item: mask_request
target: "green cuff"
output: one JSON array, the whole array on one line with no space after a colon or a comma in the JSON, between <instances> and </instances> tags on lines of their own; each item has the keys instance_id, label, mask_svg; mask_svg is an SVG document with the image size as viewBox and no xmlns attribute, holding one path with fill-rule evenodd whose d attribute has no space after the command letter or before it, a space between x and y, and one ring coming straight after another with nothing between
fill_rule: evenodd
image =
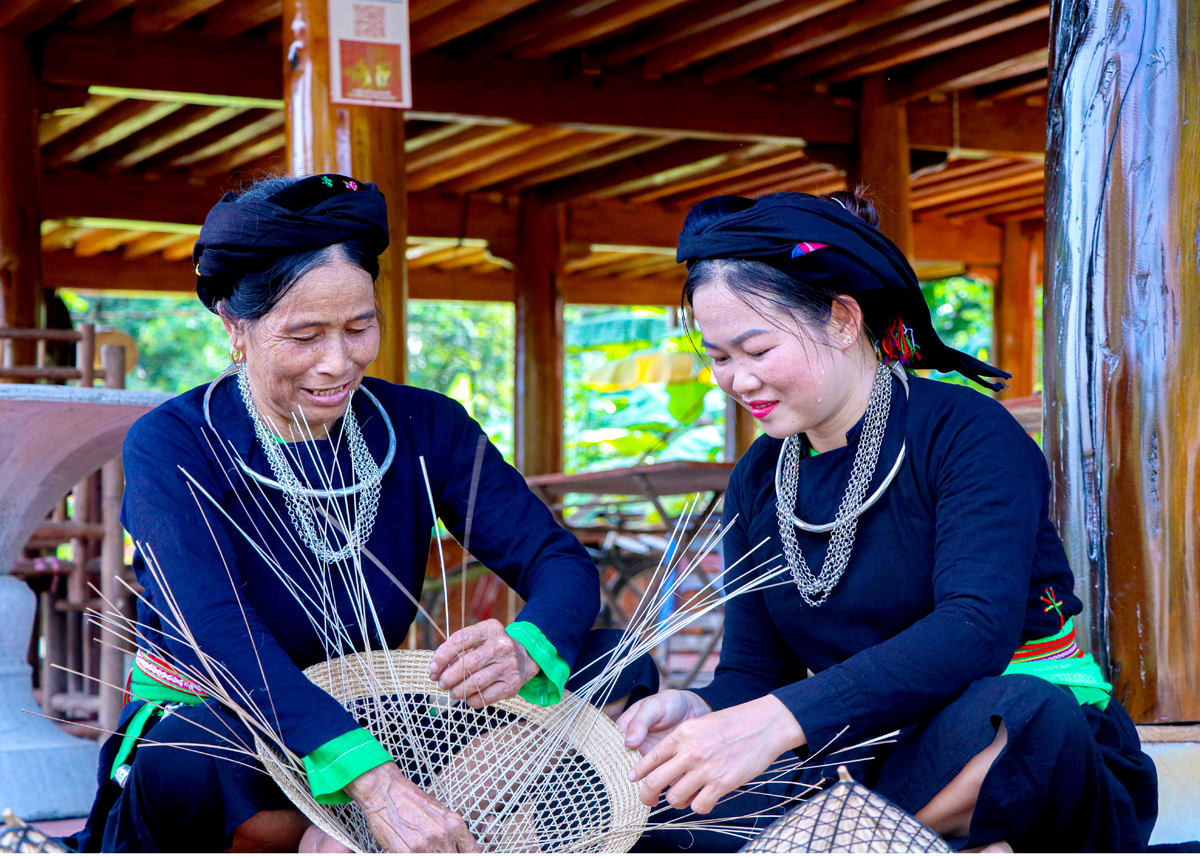
<instances>
[{"instance_id":1,"label":"green cuff","mask_svg":"<svg viewBox=\"0 0 1200 857\"><path fill-rule=\"evenodd\" d=\"M386 749L365 729L359 728L335 738L319 747L303 759L311 792L318 804L329 805L347 804L353 801L343 790L345 786L362 774L384 763L393 761Z\"/></svg>"},{"instance_id":2,"label":"green cuff","mask_svg":"<svg viewBox=\"0 0 1200 857\"><path fill-rule=\"evenodd\" d=\"M545 706L557 704L561 701L564 687L570 675L570 667L536 625L519 620L505 627L508 635L522 645L533 660L540 667L540 671L518 691L520 697L533 704Z\"/></svg>"}]
</instances>

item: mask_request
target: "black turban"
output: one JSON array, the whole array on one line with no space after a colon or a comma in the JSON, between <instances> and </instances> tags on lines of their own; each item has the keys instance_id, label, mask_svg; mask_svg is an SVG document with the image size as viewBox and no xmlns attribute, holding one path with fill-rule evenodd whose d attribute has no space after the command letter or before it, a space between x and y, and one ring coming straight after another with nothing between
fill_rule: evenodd
<instances>
[{"instance_id":1,"label":"black turban","mask_svg":"<svg viewBox=\"0 0 1200 857\"><path fill-rule=\"evenodd\" d=\"M355 239L362 242L367 252L378 257L389 244L385 198L373 182L360 183L346 176L330 174L303 178L266 199L239 201L240 193L227 192L207 216L193 251L198 297L212 311L218 301L230 297L239 278L247 272L264 270L281 257L297 252L321 248Z\"/></svg>"},{"instance_id":2,"label":"black turban","mask_svg":"<svg viewBox=\"0 0 1200 857\"><path fill-rule=\"evenodd\" d=\"M874 227L843 208L839 203L805 194L791 193L770 195L759 200L728 196L711 198L695 205L687 217L677 251L677 261L689 263L711 259L755 259L779 268L802 282L856 297L868 318L880 307L886 307L910 329L918 350L912 361L916 368L958 373L992 390L1003 389L1003 384L984 381L981 375L1008 379L1011 375L943 344L932 326L930 313L911 265L895 244Z\"/></svg>"}]
</instances>

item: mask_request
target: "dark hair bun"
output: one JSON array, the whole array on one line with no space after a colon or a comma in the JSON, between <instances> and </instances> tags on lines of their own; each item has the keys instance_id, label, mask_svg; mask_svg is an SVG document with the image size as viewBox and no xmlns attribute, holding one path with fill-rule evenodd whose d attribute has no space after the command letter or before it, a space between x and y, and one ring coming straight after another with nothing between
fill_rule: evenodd
<instances>
[{"instance_id":1,"label":"dark hair bun","mask_svg":"<svg viewBox=\"0 0 1200 857\"><path fill-rule=\"evenodd\" d=\"M847 211L872 226L878 228L879 222L879 216L873 203L862 195L864 189L860 186L853 190L837 191L827 194L818 195L820 198L842 206Z\"/></svg>"}]
</instances>

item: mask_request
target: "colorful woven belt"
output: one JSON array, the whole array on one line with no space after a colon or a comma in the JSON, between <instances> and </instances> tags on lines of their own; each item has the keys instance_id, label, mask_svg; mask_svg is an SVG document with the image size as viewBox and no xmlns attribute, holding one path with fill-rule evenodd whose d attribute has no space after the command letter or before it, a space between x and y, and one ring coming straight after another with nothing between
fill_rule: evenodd
<instances>
[{"instance_id":1,"label":"colorful woven belt","mask_svg":"<svg viewBox=\"0 0 1200 857\"><path fill-rule=\"evenodd\" d=\"M1096 705L1102 709L1106 708L1111 697L1112 686L1104 680L1102 672L1092 656L1081 651L1076 642L1072 618L1066 618L1059 633L1047 637L1029 641L1018 648L1003 675L1021 674L1034 676L1064 687L1071 691L1079 703Z\"/></svg>"}]
</instances>

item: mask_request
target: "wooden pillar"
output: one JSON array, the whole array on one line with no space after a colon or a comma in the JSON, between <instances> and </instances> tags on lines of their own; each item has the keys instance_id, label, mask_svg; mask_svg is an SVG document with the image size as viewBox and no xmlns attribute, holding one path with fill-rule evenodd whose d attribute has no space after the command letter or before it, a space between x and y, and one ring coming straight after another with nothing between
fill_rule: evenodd
<instances>
[{"instance_id":1,"label":"wooden pillar","mask_svg":"<svg viewBox=\"0 0 1200 857\"><path fill-rule=\"evenodd\" d=\"M391 245L381 257L377 291L386 326L378 358L368 370L369 374L400 384L406 378L406 328L408 285L405 252L407 233L407 205L404 148L404 111L394 108L334 105L330 101L327 0L285 0L283 21L284 39L284 92L288 165L293 176L333 171L376 183L387 199Z\"/></svg>"},{"instance_id":2,"label":"wooden pillar","mask_svg":"<svg viewBox=\"0 0 1200 857\"><path fill-rule=\"evenodd\" d=\"M104 532L101 550L100 590L103 598L121 614L129 617L128 590L120 583L124 570L124 531L119 519L124 485L123 463L119 456L102 465L101 480L102 489L101 516ZM100 625L101 644L99 678L100 678L98 724L101 729L110 732L116 729L121 711L124 681L124 659L122 642L110 621ZM125 347L118 345L106 345L101 348L106 389L123 389L125 385Z\"/></svg>"},{"instance_id":3,"label":"wooden pillar","mask_svg":"<svg viewBox=\"0 0 1200 857\"><path fill-rule=\"evenodd\" d=\"M1197 535L1200 484L1200 247L1193 238L1200 216L1200 188L1194 166L1200 159L1200 36L1192 0L1137 4L1106 0L1084 5L1057 0L1051 6L1050 132L1046 166L1045 430L1043 437L1053 476L1053 510L1086 607L1085 644L1109 667L1116 694L1137 723L1200 721L1200 539Z\"/></svg>"},{"instance_id":4,"label":"wooden pillar","mask_svg":"<svg viewBox=\"0 0 1200 857\"><path fill-rule=\"evenodd\" d=\"M536 195L528 193L521 198L515 268L515 338L516 352L515 459L517 468L527 476L561 471L563 466L563 298L558 282L563 262L564 212L562 206L546 206Z\"/></svg>"},{"instance_id":5,"label":"wooden pillar","mask_svg":"<svg viewBox=\"0 0 1200 857\"><path fill-rule=\"evenodd\" d=\"M858 181L865 185L866 195L875 203L880 219L879 228L911 259L913 255L909 140L906 107L904 103L890 104L887 99L887 82L883 72L864 78L860 111Z\"/></svg>"},{"instance_id":6,"label":"wooden pillar","mask_svg":"<svg viewBox=\"0 0 1200 857\"><path fill-rule=\"evenodd\" d=\"M39 327L39 304L41 297L41 263L39 185L38 112L36 102L36 74L30 52L22 37L0 34L0 325L21 328ZM14 347L23 353L15 355L17 364L32 364L33 343L15 342Z\"/></svg>"},{"instance_id":7,"label":"wooden pillar","mask_svg":"<svg viewBox=\"0 0 1200 857\"><path fill-rule=\"evenodd\" d=\"M1012 374L1008 388L1001 393L1001 398L1015 398L1033 395L1036 367L1035 312L1036 285L1041 259L1043 241L1040 222L1019 222L1014 220L1004 222L1002 229L1002 260L1000 274L993 293L994 364Z\"/></svg>"},{"instance_id":8,"label":"wooden pillar","mask_svg":"<svg viewBox=\"0 0 1200 857\"><path fill-rule=\"evenodd\" d=\"M731 463L738 461L754 441L757 434L754 419L748 410L739 404L731 397L727 396L725 405L724 446L724 461Z\"/></svg>"}]
</instances>

